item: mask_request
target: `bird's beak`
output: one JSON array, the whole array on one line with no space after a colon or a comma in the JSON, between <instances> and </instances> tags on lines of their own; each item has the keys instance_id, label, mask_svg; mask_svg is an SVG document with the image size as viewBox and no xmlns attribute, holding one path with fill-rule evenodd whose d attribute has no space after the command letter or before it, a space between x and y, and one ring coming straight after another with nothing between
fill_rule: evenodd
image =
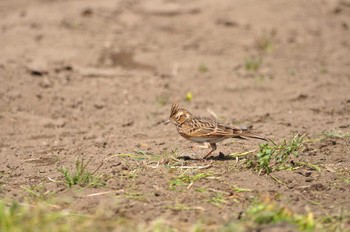
<instances>
[{"instance_id":1,"label":"bird's beak","mask_svg":"<svg viewBox=\"0 0 350 232\"><path fill-rule=\"evenodd\" d=\"M167 125L170 121L170 119L169 119L165 121L164 124L165 125Z\"/></svg>"}]
</instances>

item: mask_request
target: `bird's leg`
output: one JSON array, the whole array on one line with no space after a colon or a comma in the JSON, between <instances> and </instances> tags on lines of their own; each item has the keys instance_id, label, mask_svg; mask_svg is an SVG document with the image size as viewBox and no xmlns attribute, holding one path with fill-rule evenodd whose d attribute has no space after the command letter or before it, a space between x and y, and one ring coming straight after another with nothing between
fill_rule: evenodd
<instances>
[{"instance_id":1,"label":"bird's leg","mask_svg":"<svg viewBox=\"0 0 350 232\"><path fill-rule=\"evenodd\" d=\"M217 147L215 143L210 143L210 145L212 149L209 153L204 156L203 159L207 158L211 153L217 149Z\"/></svg>"},{"instance_id":2,"label":"bird's leg","mask_svg":"<svg viewBox=\"0 0 350 232\"><path fill-rule=\"evenodd\" d=\"M210 144L211 143L205 142L201 145L196 146L199 148L203 148L208 149L210 148Z\"/></svg>"}]
</instances>

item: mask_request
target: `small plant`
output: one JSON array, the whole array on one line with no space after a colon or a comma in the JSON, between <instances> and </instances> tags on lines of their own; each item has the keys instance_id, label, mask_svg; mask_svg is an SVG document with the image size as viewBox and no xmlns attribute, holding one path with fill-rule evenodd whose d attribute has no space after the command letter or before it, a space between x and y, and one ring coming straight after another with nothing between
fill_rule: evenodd
<instances>
[{"instance_id":1,"label":"small plant","mask_svg":"<svg viewBox=\"0 0 350 232\"><path fill-rule=\"evenodd\" d=\"M221 193L215 193L215 196L212 197L209 201L209 202L218 207L221 207L222 204L226 204L228 203L224 198L223 194Z\"/></svg>"},{"instance_id":2,"label":"small plant","mask_svg":"<svg viewBox=\"0 0 350 232\"><path fill-rule=\"evenodd\" d=\"M262 62L261 58L257 58L252 57L245 59L245 68L247 71L256 72L260 67Z\"/></svg>"},{"instance_id":3,"label":"small plant","mask_svg":"<svg viewBox=\"0 0 350 232\"><path fill-rule=\"evenodd\" d=\"M165 207L170 209L179 211L184 210L199 210L203 211L205 210L201 207L196 207L196 206L194 207L183 204L181 204L177 202L174 204L176 205L170 206Z\"/></svg>"},{"instance_id":4,"label":"small plant","mask_svg":"<svg viewBox=\"0 0 350 232\"><path fill-rule=\"evenodd\" d=\"M274 49L274 45L272 41L272 39L265 35L260 38L256 40L256 46L259 51L267 53L271 53Z\"/></svg>"},{"instance_id":5,"label":"small plant","mask_svg":"<svg viewBox=\"0 0 350 232\"><path fill-rule=\"evenodd\" d=\"M284 140L281 144L277 145L261 144L259 148L259 151L255 157L255 158L247 161L247 167L253 168L259 172L260 175L262 173L267 174L277 170L282 170L292 168L294 162L288 162L293 160L291 160L291 156L296 157L299 155L299 152L302 148L304 136L297 135L290 141ZM298 163L302 165L302 162Z\"/></svg>"},{"instance_id":6,"label":"small plant","mask_svg":"<svg viewBox=\"0 0 350 232\"><path fill-rule=\"evenodd\" d=\"M169 100L169 96L165 95L160 95L156 97L156 102L161 106L166 106L164 105L168 104Z\"/></svg>"},{"instance_id":7,"label":"small plant","mask_svg":"<svg viewBox=\"0 0 350 232\"><path fill-rule=\"evenodd\" d=\"M238 193L243 192L252 192L252 189L242 188L237 187L233 187L233 190Z\"/></svg>"},{"instance_id":8,"label":"small plant","mask_svg":"<svg viewBox=\"0 0 350 232\"><path fill-rule=\"evenodd\" d=\"M272 31L266 31L255 40L255 44L258 51L264 53L271 53L274 49L275 48L274 43L276 32L275 30L270 30Z\"/></svg>"},{"instance_id":9,"label":"small plant","mask_svg":"<svg viewBox=\"0 0 350 232\"><path fill-rule=\"evenodd\" d=\"M185 98L187 102L191 102L193 98L193 96L192 92L187 92L186 97L187 98Z\"/></svg>"},{"instance_id":10,"label":"small plant","mask_svg":"<svg viewBox=\"0 0 350 232\"><path fill-rule=\"evenodd\" d=\"M209 71L208 67L206 65L202 64L198 67L198 71L202 73L205 73Z\"/></svg>"},{"instance_id":11,"label":"small plant","mask_svg":"<svg viewBox=\"0 0 350 232\"><path fill-rule=\"evenodd\" d=\"M323 65L320 69L320 73L323 74L327 74L328 73L328 69L324 66Z\"/></svg>"},{"instance_id":12,"label":"small plant","mask_svg":"<svg viewBox=\"0 0 350 232\"><path fill-rule=\"evenodd\" d=\"M297 214L293 212L293 211L274 202L271 202L268 198L262 201L255 202L251 207L247 209L246 214L244 220L252 221L258 225L270 224L274 224L284 222L297 226L299 230L304 231L310 231L315 229L315 223L312 211L305 214Z\"/></svg>"},{"instance_id":13,"label":"small plant","mask_svg":"<svg viewBox=\"0 0 350 232\"><path fill-rule=\"evenodd\" d=\"M339 214L337 215L332 215L322 216L319 218L317 218L317 222L323 226L320 227L324 230L321 231L338 231L340 232L345 231L349 231L350 219L350 212L348 211L341 210Z\"/></svg>"},{"instance_id":14,"label":"small plant","mask_svg":"<svg viewBox=\"0 0 350 232\"><path fill-rule=\"evenodd\" d=\"M160 152L162 153L156 153L149 156L149 160L147 163L148 165L152 165L153 167L157 167L160 165L165 165L168 167L175 167L183 165L183 164L185 161L177 158L178 154L177 149L173 149L175 150Z\"/></svg>"},{"instance_id":15,"label":"small plant","mask_svg":"<svg viewBox=\"0 0 350 232\"><path fill-rule=\"evenodd\" d=\"M85 229L77 230L80 223L79 224L80 217L70 214L66 211L55 211L46 204L39 204L33 205L21 204L14 202L7 204L0 200L0 231L52 231L56 232L63 231L82 231Z\"/></svg>"},{"instance_id":16,"label":"small plant","mask_svg":"<svg viewBox=\"0 0 350 232\"><path fill-rule=\"evenodd\" d=\"M350 138L350 133L344 133L340 131L327 131L323 132L323 135L327 138Z\"/></svg>"},{"instance_id":17,"label":"small plant","mask_svg":"<svg viewBox=\"0 0 350 232\"><path fill-rule=\"evenodd\" d=\"M47 190L44 184L41 183L37 185L32 185L29 187L21 186L21 188L25 190L29 195L31 199L38 200L47 200L51 197L52 197L54 193L50 191Z\"/></svg>"},{"instance_id":18,"label":"small plant","mask_svg":"<svg viewBox=\"0 0 350 232\"><path fill-rule=\"evenodd\" d=\"M106 184L103 180L102 181L100 176L95 175L95 174L99 168L99 167L92 173L87 170L86 168L90 161L86 162L85 162L83 158L80 161L78 158L75 164L75 172L69 171L65 168L60 168L59 171L63 174L64 178L66 184L70 187L77 185L84 187L88 186L89 187L101 187L106 185Z\"/></svg>"},{"instance_id":19,"label":"small plant","mask_svg":"<svg viewBox=\"0 0 350 232\"><path fill-rule=\"evenodd\" d=\"M295 68L289 68L287 71L289 76L296 76L297 72Z\"/></svg>"},{"instance_id":20,"label":"small plant","mask_svg":"<svg viewBox=\"0 0 350 232\"><path fill-rule=\"evenodd\" d=\"M181 186L186 185L190 186L195 182L204 179L205 179L212 175L209 173L197 173L199 174L191 175L181 174L181 175L171 180L169 184L169 188L172 190L174 190L177 186Z\"/></svg>"}]
</instances>

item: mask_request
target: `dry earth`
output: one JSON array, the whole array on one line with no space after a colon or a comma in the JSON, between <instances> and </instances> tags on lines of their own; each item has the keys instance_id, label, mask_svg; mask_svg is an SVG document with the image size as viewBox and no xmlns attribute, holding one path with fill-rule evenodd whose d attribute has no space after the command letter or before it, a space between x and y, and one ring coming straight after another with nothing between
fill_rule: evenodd
<instances>
[{"instance_id":1,"label":"dry earth","mask_svg":"<svg viewBox=\"0 0 350 232\"><path fill-rule=\"evenodd\" d=\"M350 6L349 1L303 0L290 1L228 0L211 1L157 0L138 1L132 0L79 1L31 0L2 0L0 4L0 182L1 199L22 201L28 198L27 188L40 185L66 202L64 206L73 211L92 213L101 209L113 216L125 217L144 224L161 217L182 231L200 220L211 230L237 217L254 199L267 195L281 204L301 213L312 211L316 217L335 214L350 208L350 138ZM259 141L226 141L220 144L213 158L208 160L173 160L172 156L195 155L199 157L207 151L194 147L178 135L174 126L164 126L162 122L168 117L171 103L176 101L198 115L209 116L208 110L215 113L220 120L229 124L253 126L253 130L276 141L289 140L297 133L306 134L309 141L301 155L301 160L320 166L320 172L305 167L294 171L280 171L272 173L280 182L245 167L241 160L226 158L215 158L221 152L227 156L235 152L243 152L259 148ZM105 188L67 188L64 184L55 182L63 180L60 167L72 169L79 156L91 161L87 167L91 172L103 163L96 173L103 175L107 182ZM189 175L206 172L209 176L192 184L171 188L171 183L183 172ZM204 169L182 169L178 166L209 166ZM234 192L234 187L245 188L253 191L240 193ZM224 198L223 202L212 204L218 194ZM322 133L331 131L332 135L320 140ZM105 191L110 193L91 197L87 195ZM186 100L189 93L194 97Z\"/></svg>"}]
</instances>

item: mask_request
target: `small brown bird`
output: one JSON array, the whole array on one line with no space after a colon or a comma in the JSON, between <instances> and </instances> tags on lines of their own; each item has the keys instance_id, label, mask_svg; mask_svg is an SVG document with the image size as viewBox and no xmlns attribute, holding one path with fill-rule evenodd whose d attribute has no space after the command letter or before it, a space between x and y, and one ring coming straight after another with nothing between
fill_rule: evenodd
<instances>
[{"instance_id":1,"label":"small brown bird","mask_svg":"<svg viewBox=\"0 0 350 232\"><path fill-rule=\"evenodd\" d=\"M217 148L216 143L220 142L226 139L233 138L244 139L251 138L260 139L266 141L272 141L259 135L250 132L246 129L243 129L222 124L214 119L202 117L193 116L188 110L181 108L180 109L178 104L173 104L171 108L169 119L164 123L167 124L171 121L176 127L179 134L183 137L193 142L200 143L210 143L211 149L203 158L207 158Z\"/></svg>"}]
</instances>

